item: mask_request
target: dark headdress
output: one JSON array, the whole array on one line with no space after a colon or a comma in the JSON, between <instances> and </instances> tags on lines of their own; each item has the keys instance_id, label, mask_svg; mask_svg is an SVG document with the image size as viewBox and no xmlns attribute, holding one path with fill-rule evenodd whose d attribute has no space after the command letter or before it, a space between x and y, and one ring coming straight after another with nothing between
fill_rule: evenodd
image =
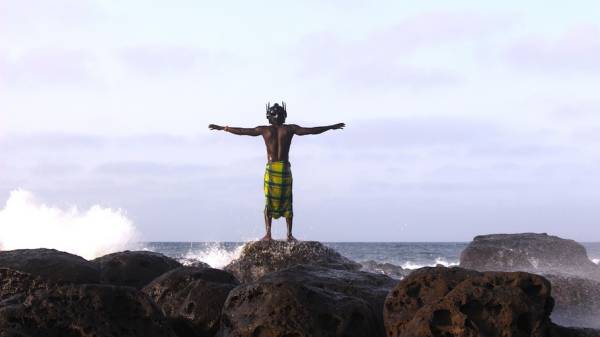
<instances>
[{"instance_id":1,"label":"dark headdress","mask_svg":"<svg viewBox=\"0 0 600 337\"><path fill-rule=\"evenodd\" d=\"M267 103L266 108L266 115L267 119L276 117L280 115L286 118L287 116L286 104L282 100L282 105L277 104L279 103L274 103L273 107L272 105L271 107L270 102Z\"/></svg>"}]
</instances>

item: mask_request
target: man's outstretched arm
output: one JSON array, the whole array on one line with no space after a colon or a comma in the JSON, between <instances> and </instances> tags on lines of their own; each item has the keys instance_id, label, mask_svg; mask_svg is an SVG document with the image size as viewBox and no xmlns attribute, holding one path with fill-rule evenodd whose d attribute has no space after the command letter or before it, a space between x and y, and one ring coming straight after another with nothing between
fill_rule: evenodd
<instances>
[{"instance_id":1,"label":"man's outstretched arm","mask_svg":"<svg viewBox=\"0 0 600 337\"><path fill-rule=\"evenodd\" d=\"M232 133L238 135L258 136L262 134L262 129L259 125L259 127L251 128L247 128L231 127L225 126L225 127L213 124L209 124L209 129L214 130L221 130Z\"/></svg>"},{"instance_id":2,"label":"man's outstretched arm","mask_svg":"<svg viewBox=\"0 0 600 337\"><path fill-rule=\"evenodd\" d=\"M345 127L345 123L339 123L332 125L328 126L310 127L303 127L296 125L294 125L294 133L297 135L313 135L322 133L329 130L339 129L343 129Z\"/></svg>"}]
</instances>

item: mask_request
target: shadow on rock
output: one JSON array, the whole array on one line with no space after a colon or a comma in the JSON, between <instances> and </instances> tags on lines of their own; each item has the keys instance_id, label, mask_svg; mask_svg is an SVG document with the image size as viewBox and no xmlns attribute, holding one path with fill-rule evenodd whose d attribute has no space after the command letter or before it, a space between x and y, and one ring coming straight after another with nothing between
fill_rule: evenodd
<instances>
[{"instance_id":1,"label":"shadow on rock","mask_svg":"<svg viewBox=\"0 0 600 337\"><path fill-rule=\"evenodd\" d=\"M318 266L298 265L291 268L271 273L252 283L242 285L236 288L230 293L223 310L221 336L278 336L313 337L348 336L384 336L382 317L383 301L389 290L397 282L386 276L357 271L337 270Z\"/></svg>"},{"instance_id":2,"label":"shadow on rock","mask_svg":"<svg viewBox=\"0 0 600 337\"><path fill-rule=\"evenodd\" d=\"M219 328L221 310L230 291L240 284L233 275L225 271L210 268L182 267L170 271L154 280L143 289L159 306L170 321L175 331L179 337L209 337L214 335Z\"/></svg>"},{"instance_id":3,"label":"shadow on rock","mask_svg":"<svg viewBox=\"0 0 600 337\"><path fill-rule=\"evenodd\" d=\"M39 248L41 249L25 249L6 251L0 251L0 268L7 268L27 273L38 276L50 281L61 283L73 283L77 284L88 283L98 283L100 278L100 273L97 265L79 256L52 249Z\"/></svg>"},{"instance_id":4,"label":"shadow on rock","mask_svg":"<svg viewBox=\"0 0 600 337\"><path fill-rule=\"evenodd\" d=\"M123 287L108 285L56 285L46 289L30 292L22 303L0 306L0 336L33 336L56 337L85 337L92 336L115 337L176 337L167 320L162 314L157 306L144 294L130 287Z\"/></svg>"},{"instance_id":5,"label":"shadow on rock","mask_svg":"<svg viewBox=\"0 0 600 337\"><path fill-rule=\"evenodd\" d=\"M91 261L99 266L100 274L100 283L107 284L129 286L140 289L157 277L170 270L181 267L180 263L173 259L158 253L147 251L124 251L106 255Z\"/></svg>"}]
</instances>

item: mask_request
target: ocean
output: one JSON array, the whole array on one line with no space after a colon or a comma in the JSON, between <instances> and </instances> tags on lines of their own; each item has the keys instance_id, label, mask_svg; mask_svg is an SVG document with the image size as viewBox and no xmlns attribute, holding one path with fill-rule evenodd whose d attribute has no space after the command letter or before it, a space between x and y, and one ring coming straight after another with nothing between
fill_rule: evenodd
<instances>
[{"instance_id":1,"label":"ocean","mask_svg":"<svg viewBox=\"0 0 600 337\"><path fill-rule=\"evenodd\" d=\"M337 242L325 242L324 244L350 259L357 262L374 261L378 263L389 263L407 269L413 269L440 264L447 266L458 265L462 250L467 246L469 242ZM157 252L174 258L185 264L200 261L207 263L214 268L222 268L240 255L243 242L147 242L140 244L139 248ZM591 260L598 264L600 260L600 242L594 243L581 243L586 249Z\"/></svg>"}]
</instances>

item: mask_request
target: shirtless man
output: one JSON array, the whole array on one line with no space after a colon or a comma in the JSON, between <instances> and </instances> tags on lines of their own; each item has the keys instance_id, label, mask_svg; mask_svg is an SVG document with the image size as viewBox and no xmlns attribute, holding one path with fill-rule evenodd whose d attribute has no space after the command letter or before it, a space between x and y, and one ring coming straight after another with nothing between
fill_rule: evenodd
<instances>
[{"instance_id":1,"label":"shirtless man","mask_svg":"<svg viewBox=\"0 0 600 337\"><path fill-rule=\"evenodd\" d=\"M285 217L287 225L287 238L289 242L295 240L292 234L293 213L292 204L292 175L289 160L289 152L293 135L301 136L319 134L329 130L342 129L346 126L342 122L335 125L305 128L294 124L284 124L287 116L285 102L281 106L277 102L272 106L267 103L266 116L271 125L265 126L258 126L254 128L224 127L218 125L210 124L208 129L215 130L223 130L237 135L262 136L266 145L268 160L264 180L265 202L264 216L266 232L263 240L271 240L271 226L273 218Z\"/></svg>"}]
</instances>

